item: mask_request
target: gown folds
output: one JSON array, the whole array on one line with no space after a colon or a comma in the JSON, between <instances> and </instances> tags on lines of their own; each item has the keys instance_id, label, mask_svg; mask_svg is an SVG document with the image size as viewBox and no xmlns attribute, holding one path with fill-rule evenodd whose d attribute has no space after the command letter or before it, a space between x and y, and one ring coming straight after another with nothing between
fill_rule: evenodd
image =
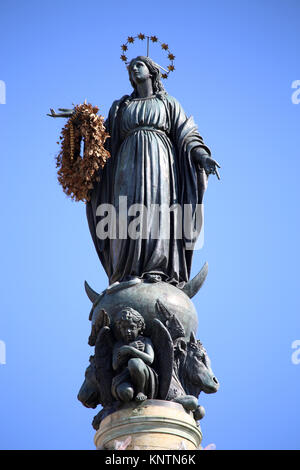
<instances>
[{"instance_id":1,"label":"gown folds","mask_svg":"<svg viewBox=\"0 0 300 470\"><path fill-rule=\"evenodd\" d=\"M87 216L90 230L98 256L107 274L110 284L128 279L132 276L142 278L148 275L159 275L163 281L182 287L189 280L193 250L190 247L191 236L183 221L185 204L189 206L188 214L196 214L197 205L201 204L206 185L206 175L203 169L193 163L191 153L193 148L202 147L204 153L210 155L209 149L205 146L192 117L188 118L178 101L166 93L160 93L146 98L134 98L128 95L114 102L105 125L110 136L105 145L111 156L99 174L100 180L92 190L90 202L87 203Z\"/></svg>"}]
</instances>

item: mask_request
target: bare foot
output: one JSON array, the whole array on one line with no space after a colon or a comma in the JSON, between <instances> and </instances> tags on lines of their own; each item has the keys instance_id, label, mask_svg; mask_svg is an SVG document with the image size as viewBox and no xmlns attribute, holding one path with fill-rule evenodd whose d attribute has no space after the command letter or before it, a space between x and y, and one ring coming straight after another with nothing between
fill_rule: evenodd
<instances>
[{"instance_id":1,"label":"bare foot","mask_svg":"<svg viewBox=\"0 0 300 470\"><path fill-rule=\"evenodd\" d=\"M143 401L147 400L147 396L145 395L141 392L140 392L136 395L135 400L138 401Z\"/></svg>"}]
</instances>

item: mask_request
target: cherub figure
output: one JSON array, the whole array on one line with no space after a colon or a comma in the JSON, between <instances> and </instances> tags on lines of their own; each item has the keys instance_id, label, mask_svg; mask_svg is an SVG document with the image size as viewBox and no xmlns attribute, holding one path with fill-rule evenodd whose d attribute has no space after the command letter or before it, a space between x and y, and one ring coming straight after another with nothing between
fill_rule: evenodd
<instances>
[{"instance_id":1,"label":"cherub figure","mask_svg":"<svg viewBox=\"0 0 300 470\"><path fill-rule=\"evenodd\" d=\"M107 416L117 410L122 403L133 400L142 401L153 398L165 400L167 396L172 378L173 362L173 344L172 339L167 329L159 319L153 319L149 333L152 338L143 336L145 328L145 321L142 315L132 308L125 306L112 318L103 308L98 312L98 316L92 325L92 329L88 344L95 347L95 353L86 372L86 377L78 395L79 400L86 406L91 407L101 404L103 408L95 417L93 421L93 428L98 429L101 421Z\"/></svg>"},{"instance_id":2,"label":"cherub figure","mask_svg":"<svg viewBox=\"0 0 300 470\"><path fill-rule=\"evenodd\" d=\"M151 339L143 336L143 332L145 329L145 321L141 314L132 308L125 308L119 312L115 319L113 330L114 335L118 340L113 348L112 361L112 367L116 374L112 380L111 393L115 399L124 402L128 402L134 399L137 401L143 401L149 398L156 398L158 391L158 377L156 372L150 366L154 360L154 348Z\"/></svg>"}]
</instances>

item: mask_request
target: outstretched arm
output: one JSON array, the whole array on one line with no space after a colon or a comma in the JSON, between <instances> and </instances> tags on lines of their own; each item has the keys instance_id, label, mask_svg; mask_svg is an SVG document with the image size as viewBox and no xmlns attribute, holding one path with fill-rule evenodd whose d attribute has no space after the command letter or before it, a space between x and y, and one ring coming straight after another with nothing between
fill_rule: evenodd
<instances>
[{"instance_id":1,"label":"outstretched arm","mask_svg":"<svg viewBox=\"0 0 300 470\"><path fill-rule=\"evenodd\" d=\"M50 110L51 114L48 114L46 115L55 118L62 117L67 118L71 117L74 113L75 111L74 109L58 108L59 111L61 111L61 113L57 113L53 110L55 109L50 108Z\"/></svg>"},{"instance_id":2,"label":"outstretched arm","mask_svg":"<svg viewBox=\"0 0 300 470\"><path fill-rule=\"evenodd\" d=\"M173 140L178 148L189 148L191 152L191 156L194 163L204 169L207 176L210 174L215 174L219 180L220 176L217 168L221 167L211 156L209 148L204 144L203 139L200 135L194 122L192 117L188 118L179 102L173 97L168 96L171 127L171 136Z\"/></svg>"}]
</instances>

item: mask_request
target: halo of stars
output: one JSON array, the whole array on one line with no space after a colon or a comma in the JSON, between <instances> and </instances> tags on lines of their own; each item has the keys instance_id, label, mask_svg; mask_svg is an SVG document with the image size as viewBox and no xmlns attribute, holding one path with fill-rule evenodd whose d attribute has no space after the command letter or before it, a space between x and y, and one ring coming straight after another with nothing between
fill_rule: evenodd
<instances>
[{"instance_id":1,"label":"halo of stars","mask_svg":"<svg viewBox=\"0 0 300 470\"><path fill-rule=\"evenodd\" d=\"M120 57L123 62L128 66L128 59L126 54L128 50L128 46L138 40L144 41L146 38L150 42L159 44L162 50L165 51L170 62L166 69L161 75L162 79L167 79L170 72L173 72L175 69L174 64L175 56L170 52L168 44L160 41L157 36L148 36L142 33L141 33L136 36L128 36L127 41L121 45L121 49L122 53Z\"/></svg>"}]
</instances>

